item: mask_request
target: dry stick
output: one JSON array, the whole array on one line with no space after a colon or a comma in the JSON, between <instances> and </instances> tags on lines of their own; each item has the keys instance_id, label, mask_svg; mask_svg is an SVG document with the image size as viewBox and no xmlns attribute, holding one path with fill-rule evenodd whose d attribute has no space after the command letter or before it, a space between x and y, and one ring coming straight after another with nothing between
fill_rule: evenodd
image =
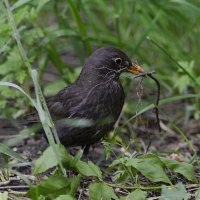
<instances>
[{"instance_id":1,"label":"dry stick","mask_svg":"<svg viewBox=\"0 0 200 200\"><path fill-rule=\"evenodd\" d=\"M15 189L27 189L30 187L26 185L17 185L15 186L6 186L0 187L0 190Z\"/></svg>"}]
</instances>

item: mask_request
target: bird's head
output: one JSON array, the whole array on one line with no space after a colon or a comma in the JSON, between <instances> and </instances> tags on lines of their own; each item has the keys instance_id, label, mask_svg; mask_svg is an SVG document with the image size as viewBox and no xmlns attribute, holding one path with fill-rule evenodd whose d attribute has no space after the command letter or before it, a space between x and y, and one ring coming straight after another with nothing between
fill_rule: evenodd
<instances>
[{"instance_id":1,"label":"bird's head","mask_svg":"<svg viewBox=\"0 0 200 200\"><path fill-rule=\"evenodd\" d=\"M145 73L145 72L141 67L137 65L132 63L126 54L120 50L116 48L110 47L102 47L104 48L100 48L93 52L91 56L86 60L84 67L80 76L79 79L83 79L86 80L86 79L90 82L92 78L92 80L105 78L107 79L114 78L114 79L119 77L119 75L123 72L128 72L137 75L141 73Z\"/></svg>"},{"instance_id":2,"label":"bird's head","mask_svg":"<svg viewBox=\"0 0 200 200\"><path fill-rule=\"evenodd\" d=\"M116 48L110 47L102 47L104 48L100 48L93 52L93 53L87 60L85 64L85 68L90 68L92 72L93 70L100 74L100 75L108 77L111 76L115 75L118 76L123 72L129 72L133 74L137 75L141 73L145 73L145 72L141 67L137 65L132 63L126 54L120 50Z\"/></svg>"}]
</instances>

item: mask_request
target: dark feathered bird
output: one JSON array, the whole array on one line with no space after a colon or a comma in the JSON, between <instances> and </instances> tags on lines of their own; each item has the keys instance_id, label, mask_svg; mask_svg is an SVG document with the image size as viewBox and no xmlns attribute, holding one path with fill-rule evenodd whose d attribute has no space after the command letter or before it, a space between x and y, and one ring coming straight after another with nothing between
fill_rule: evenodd
<instances>
[{"instance_id":1,"label":"dark feathered bird","mask_svg":"<svg viewBox=\"0 0 200 200\"><path fill-rule=\"evenodd\" d=\"M78 79L73 83L63 89L54 96L47 99L47 105L51 115L55 122L56 129L61 143L67 146L89 146L97 142L106 134L113 129L114 125L118 118L123 107L125 95L121 84L119 80L119 77L122 72L129 72L133 74L138 74L141 72L145 72L138 66L133 64L125 53L118 49L110 47L102 47L104 48L97 49L86 61ZM80 126L77 125L78 121L82 120L83 124ZM67 120L61 120L63 119L69 119Z\"/></svg>"}]
</instances>

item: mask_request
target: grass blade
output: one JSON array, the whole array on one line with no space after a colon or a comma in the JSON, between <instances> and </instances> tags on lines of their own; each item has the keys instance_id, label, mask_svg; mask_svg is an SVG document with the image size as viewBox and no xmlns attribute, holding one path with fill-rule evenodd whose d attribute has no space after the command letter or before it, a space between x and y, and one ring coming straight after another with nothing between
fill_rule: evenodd
<instances>
[{"instance_id":1,"label":"grass blade","mask_svg":"<svg viewBox=\"0 0 200 200\"><path fill-rule=\"evenodd\" d=\"M19 161L24 162L28 162L26 160L17 153L7 146L7 145L0 143L0 152L13 158Z\"/></svg>"}]
</instances>

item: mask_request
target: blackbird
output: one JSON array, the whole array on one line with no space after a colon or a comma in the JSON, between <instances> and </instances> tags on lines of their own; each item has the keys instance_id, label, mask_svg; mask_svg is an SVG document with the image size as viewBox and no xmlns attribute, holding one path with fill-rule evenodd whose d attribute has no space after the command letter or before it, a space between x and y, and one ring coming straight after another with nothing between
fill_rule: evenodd
<instances>
[{"instance_id":1,"label":"blackbird","mask_svg":"<svg viewBox=\"0 0 200 200\"><path fill-rule=\"evenodd\" d=\"M55 123L55 126L61 143L67 147L72 146L83 146L88 149L90 145L97 142L106 134L113 129L114 125L118 118L123 107L125 95L123 88L119 80L119 77L122 72L129 72L137 75L140 73L144 73L144 70L139 66L132 63L126 54L117 48L109 47L105 47L95 50L93 53L86 61L82 70L77 80L73 83L63 89L54 96L47 98L46 102L51 115Z\"/></svg>"}]
</instances>

